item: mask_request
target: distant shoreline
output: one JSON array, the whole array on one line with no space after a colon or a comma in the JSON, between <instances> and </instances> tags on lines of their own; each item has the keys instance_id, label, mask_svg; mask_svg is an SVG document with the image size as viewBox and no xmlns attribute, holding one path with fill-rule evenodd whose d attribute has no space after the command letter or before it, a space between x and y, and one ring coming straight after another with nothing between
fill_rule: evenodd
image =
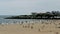
<instances>
[{"instance_id":1,"label":"distant shoreline","mask_svg":"<svg viewBox=\"0 0 60 34\"><path fill-rule=\"evenodd\" d=\"M51 12L40 13L31 13L31 15L23 15L15 16L7 17L4 19L60 19L60 15L59 11L53 11Z\"/></svg>"},{"instance_id":2,"label":"distant shoreline","mask_svg":"<svg viewBox=\"0 0 60 34\"><path fill-rule=\"evenodd\" d=\"M45 19L56 20L60 20L60 18L31 18L34 19ZM4 18L7 19L18 19L16 18ZM21 19L32 19L30 18L18 18Z\"/></svg>"}]
</instances>

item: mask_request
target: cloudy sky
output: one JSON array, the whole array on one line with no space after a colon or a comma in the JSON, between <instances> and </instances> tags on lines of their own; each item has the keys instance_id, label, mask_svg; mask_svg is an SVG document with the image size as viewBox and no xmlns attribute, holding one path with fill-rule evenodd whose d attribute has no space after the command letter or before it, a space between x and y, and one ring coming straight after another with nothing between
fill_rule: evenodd
<instances>
[{"instance_id":1,"label":"cloudy sky","mask_svg":"<svg viewBox=\"0 0 60 34\"><path fill-rule=\"evenodd\" d=\"M30 14L32 12L43 12L48 11L59 10L60 12L60 0L0 0L0 15L17 15L26 14Z\"/></svg>"}]
</instances>

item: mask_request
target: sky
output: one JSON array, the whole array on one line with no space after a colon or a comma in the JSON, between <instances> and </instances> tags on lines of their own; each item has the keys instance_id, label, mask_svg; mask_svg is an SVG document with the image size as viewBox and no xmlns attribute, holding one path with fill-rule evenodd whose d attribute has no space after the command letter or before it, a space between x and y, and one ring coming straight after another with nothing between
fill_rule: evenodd
<instances>
[{"instance_id":1,"label":"sky","mask_svg":"<svg viewBox=\"0 0 60 34\"><path fill-rule=\"evenodd\" d=\"M60 0L0 0L0 15L18 15L31 14L31 12L40 12L53 11L60 11Z\"/></svg>"}]
</instances>

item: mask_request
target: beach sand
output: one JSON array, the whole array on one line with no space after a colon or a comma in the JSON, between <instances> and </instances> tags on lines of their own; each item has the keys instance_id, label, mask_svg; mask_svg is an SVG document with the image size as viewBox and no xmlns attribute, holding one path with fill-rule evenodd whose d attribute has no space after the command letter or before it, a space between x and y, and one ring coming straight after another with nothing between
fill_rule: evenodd
<instances>
[{"instance_id":1,"label":"beach sand","mask_svg":"<svg viewBox=\"0 0 60 34\"><path fill-rule=\"evenodd\" d=\"M58 22L50 23L32 23L20 24L11 24L5 25L7 24L2 25L1 23L0 28L0 34L60 34L60 22L59 24L60 20L56 21Z\"/></svg>"}]
</instances>

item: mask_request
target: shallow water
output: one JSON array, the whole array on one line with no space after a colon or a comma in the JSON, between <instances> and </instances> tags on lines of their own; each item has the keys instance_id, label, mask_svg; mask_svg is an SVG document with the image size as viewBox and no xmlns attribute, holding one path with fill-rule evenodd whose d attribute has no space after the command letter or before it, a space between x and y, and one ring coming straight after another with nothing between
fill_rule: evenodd
<instances>
[{"instance_id":1,"label":"shallow water","mask_svg":"<svg viewBox=\"0 0 60 34\"><path fill-rule=\"evenodd\" d=\"M1 17L0 15L0 25L2 23L6 24L7 23L11 24L9 23L23 23L21 22L26 23L36 23L47 22L54 22L58 20L49 20L37 19L6 19L2 18L5 16Z\"/></svg>"}]
</instances>

